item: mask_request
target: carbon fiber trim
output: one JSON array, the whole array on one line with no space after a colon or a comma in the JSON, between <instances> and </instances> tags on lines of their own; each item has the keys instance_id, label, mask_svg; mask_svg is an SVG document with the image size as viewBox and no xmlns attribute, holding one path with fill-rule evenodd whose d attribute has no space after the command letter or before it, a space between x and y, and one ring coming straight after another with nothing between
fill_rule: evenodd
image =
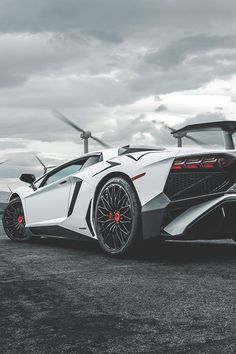
<instances>
[{"instance_id":1,"label":"carbon fiber trim","mask_svg":"<svg viewBox=\"0 0 236 354\"><path fill-rule=\"evenodd\" d=\"M164 193L161 193L155 197L142 207L141 211L142 221L142 228L143 238L144 240L160 236L162 231L163 219L166 207L167 207L170 201Z\"/></svg>"},{"instance_id":2,"label":"carbon fiber trim","mask_svg":"<svg viewBox=\"0 0 236 354\"><path fill-rule=\"evenodd\" d=\"M91 211L91 205L92 201L91 199L89 205L86 216L86 221L90 232L93 237L95 236L91 223L90 217Z\"/></svg>"},{"instance_id":3,"label":"carbon fiber trim","mask_svg":"<svg viewBox=\"0 0 236 354\"><path fill-rule=\"evenodd\" d=\"M93 239L89 237L85 236L81 234L65 228L60 226L54 225L56 226L50 226L32 227L28 228L29 231L34 235L41 236L45 235L47 236L60 237L65 238L78 240L83 241L93 241Z\"/></svg>"},{"instance_id":4,"label":"carbon fiber trim","mask_svg":"<svg viewBox=\"0 0 236 354\"><path fill-rule=\"evenodd\" d=\"M216 193L224 192L230 188L234 182L231 175L230 176L230 171L218 171L216 172L179 172L177 173L171 172L167 180L166 185L164 189L164 193L173 201L205 195Z\"/></svg>"},{"instance_id":5,"label":"carbon fiber trim","mask_svg":"<svg viewBox=\"0 0 236 354\"><path fill-rule=\"evenodd\" d=\"M78 180L75 185L75 186L73 194L67 216L69 217L73 212L73 211L76 201L77 198L83 181L82 180Z\"/></svg>"}]
</instances>

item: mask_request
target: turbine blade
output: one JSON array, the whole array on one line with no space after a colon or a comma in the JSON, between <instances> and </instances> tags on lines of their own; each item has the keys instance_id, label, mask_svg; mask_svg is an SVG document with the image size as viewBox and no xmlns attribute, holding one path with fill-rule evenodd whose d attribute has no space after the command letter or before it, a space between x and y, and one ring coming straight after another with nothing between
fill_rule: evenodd
<instances>
[{"instance_id":1,"label":"turbine blade","mask_svg":"<svg viewBox=\"0 0 236 354\"><path fill-rule=\"evenodd\" d=\"M35 155L35 157L44 168L46 168L46 166L40 158L35 154L34 157Z\"/></svg>"},{"instance_id":2,"label":"turbine blade","mask_svg":"<svg viewBox=\"0 0 236 354\"><path fill-rule=\"evenodd\" d=\"M64 115L61 113L57 111L54 111L52 112L54 116L62 121L76 130L83 133L86 133L86 131L81 128L74 123L70 120ZM111 147L110 146L99 139L93 136L90 136L90 138L94 140L103 146L103 147L107 148Z\"/></svg>"},{"instance_id":3,"label":"turbine blade","mask_svg":"<svg viewBox=\"0 0 236 354\"><path fill-rule=\"evenodd\" d=\"M74 129L80 132L85 133L85 131L70 120L64 115L58 111L52 111L53 115L60 120L70 126Z\"/></svg>"},{"instance_id":4,"label":"turbine blade","mask_svg":"<svg viewBox=\"0 0 236 354\"><path fill-rule=\"evenodd\" d=\"M8 159L1 161L0 164L1 165L9 161L9 159Z\"/></svg>"},{"instance_id":5,"label":"turbine blade","mask_svg":"<svg viewBox=\"0 0 236 354\"><path fill-rule=\"evenodd\" d=\"M97 138L93 136L91 136L91 139L95 140L97 142L101 145L106 148L110 148L110 146L104 142Z\"/></svg>"},{"instance_id":6,"label":"turbine blade","mask_svg":"<svg viewBox=\"0 0 236 354\"><path fill-rule=\"evenodd\" d=\"M160 121L159 123L164 127L170 130L170 131L175 132L175 129L167 125L164 121Z\"/></svg>"},{"instance_id":7,"label":"turbine blade","mask_svg":"<svg viewBox=\"0 0 236 354\"><path fill-rule=\"evenodd\" d=\"M185 135L187 136L183 136L186 138L193 141L194 142L199 145L208 145L200 140L188 135ZM157 122L159 123L164 127L168 129L172 132L173 132L177 131L173 128L167 125L164 121L159 121L161 122Z\"/></svg>"}]
</instances>

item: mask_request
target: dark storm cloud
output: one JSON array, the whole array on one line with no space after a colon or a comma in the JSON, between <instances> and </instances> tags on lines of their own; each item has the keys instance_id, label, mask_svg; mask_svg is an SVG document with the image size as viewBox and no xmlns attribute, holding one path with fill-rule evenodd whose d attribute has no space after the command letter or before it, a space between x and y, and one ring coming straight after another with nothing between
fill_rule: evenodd
<instances>
[{"instance_id":1,"label":"dark storm cloud","mask_svg":"<svg viewBox=\"0 0 236 354\"><path fill-rule=\"evenodd\" d=\"M98 90L87 96L90 103L92 95L95 102L107 105L122 104L152 94L170 92L176 90L194 88L220 74L230 74L236 67L219 67L218 71L214 70L215 62L209 63L207 69L202 68L201 60L207 62L206 53L219 49L235 48L234 27L235 2L227 1L228 7L220 1L190 2L186 0L175 2L169 0L163 1L146 1L134 0L126 1L52 0L41 0L36 3L29 0L16 1L10 0L0 0L0 31L3 35L0 39L1 54L0 61L0 87L19 85L36 76L56 77L71 74L80 76L86 73L99 74L117 70L117 81L111 78L106 82L103 77L98 80ZM195 56L192 63L182 65L188 56ZM90 89L94 87L94 83L87 79ZM145 48L146 54L139 53L139 48ZM194 68L199 68L198 75L194 75ZM183 71L187 73L185 81L182 77ZM61 101L56 92L54 100ZM80 88L88 83L81 82ZM34 105L37 100L30 100Z\"/></svg>"},{"instance_id":2,"label":"dark storm cloud","mask_svg":"<svg viewBox=\"0 0 236 354\"><path fill-rule=\"evenodd\" d=\"M163 104L159 106L155 109L155 112L163 112L168 110L166 106Z\"/></svg>"},{"instance_id":3,"label":"dark storm cloud","mask_svg":"<svg viewBox=\"0 0 236 354\"><path fill-rule=\"evenodd\" d=\"M177 40L165 47L160 49L153 53L147 55L146 60L154 65L159 66L164 69L167 69L176 65L182 62L190 55L197 55L204 54L213 50L220 49L231 49L236 47L236 36L230 36L232 35L224 36L215 36L204 34L205 35L199 35L191 36L183 38Z\"/></svg>"},{"instance_id":4,"label":"dark storm cloud","mask_svg":"<svg viewBox=\"0 0 236 354\"><path fill-rule=\"evenodd\" d=\"M224 2L220 0L191 1L185 0L174 1L170 0L161 1L151 0L146 1L140 0L122 0L118 1L114 0L42 0L35 2L28 0L14 1L16 0L1 0L0 5L0 30L4 32L45 32L49 31L64 32L69 29L82 28L87 32L106 30L122 33L126 33L136 28L140 33L144 29L162 26L170 26L190 29L192 25L201 27L203 23L208 24L208 31L212 25L220 25L226 18L234 18L235 1L231 0Z\"/></svg>"},{"instance_id":5,"label":"dark storm cloud","mask_svg":"<svg viewBox=\"0 0 236 354\"><path fill-rule=\"evenodd\" d=\"M128 120L121 125L117 126L116 130L109 134L104 134L104 138L107 141L118 141L124 144L129 143L134 135L141 132L141 138L145 139L145 134L150 134L154 144L161 146L171 145L174 146L178 146L176 141L171 134L171 130L168 128L168 124L166 125L161 122L161 120L157 120L149 121L144 113L135 118ZM220 121L225 120L225 116L221 113L215 113L205 112L184 120L181 124L169 125L174 129L179 129L187 125L198 123L202 123L214 121ZM191 133L187 134L197 138L201 141L207 146L214 145L223 145L223 140L221 132L211 132L210 134L206 131L207 132ZM184 146L191 145L195 146L196 144L191 141L187 139L184 139Z\"/></svg>"},{"instance_id":6,"label":"dark storm cloud","mask_svg":"<svg viewBox=\"0 0 236 354\"><path fill-rule=\"evenodd\" d=\"M158 122L148 120L146 114L142 114L136 117L124 120L121 124L117 124L116 129L108 133L104 133L103 138L106 141L111 143L115 141L119 142L119 145L123 145L131 143L133 137L138 134L140 138L139 144L142 144L142 140L145 141L145 135L149 134L154 144L159 145L173 144L174 142L173 138L170 134L170 131L164 127Z\"/></svg>"},{"instance_id":7,"label":"dark storm cloud","mask_svg":"<svg viewBox=\"0 0 236 354\"><path fill-rule=\"evenodd\" d=\"M187 119L186 122L188 125L197 123L201 123L217 121L222 121L226 120L226 119L225 115L221 113L217 113L205 112L206 113L202 113L195 116ZM179 128L184 124L182 123L181 125L178 125L175 127Z\"/></svg>"},{"instance_id":8,"label":"dark storm cloud","mask_svg":"<svg viewBox=\"0 0 236 354\"><path fill-rule=\"evenodd\" d=\"M145 114L125 113L126 106L149 96L156 97L157 112L164 111L165 105L161 103L162 94L183 90L195 89L215 79L229 77L236 72L236 41L234 35L236 31L236 2L232 0L225 2L218 0L191 1L187 0L128 0L37 0L0 0L0 138L11 137L11 148L23 149L15 139L18 138L44 142L63 141L80 141L79 135L71 129L55 119L51 114L51 109L59 109L83 128L90 129L101 137L115 145L121 142L130 142L135 135L143 138L147 135L158 144L172 143L169 132L150 122ZM124 107L123 117L114 118L113 115L119 107ZM209 119L211 114L207 114L204 119ZM6 142L5 150L10 144Z\"/></svg>"}]
</instances>

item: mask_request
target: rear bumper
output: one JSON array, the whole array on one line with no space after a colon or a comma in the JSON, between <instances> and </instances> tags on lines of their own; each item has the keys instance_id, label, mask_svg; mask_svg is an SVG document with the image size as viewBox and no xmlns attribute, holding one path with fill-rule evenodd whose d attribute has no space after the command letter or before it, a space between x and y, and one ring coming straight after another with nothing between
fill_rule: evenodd
<instances>
[{"instance_id":1,"label":"rear bumper","mask_svg":"<svg viewBox=\"0 0 236 354\"><path fill-rule=\"evenodd\" d=\"M164 227L161 232L162 236L168 239L199 239L234 238L236 235L236 194L226 194L222 196L193 206L189 208L179 215Z\"/></svg>"}]
</instances>

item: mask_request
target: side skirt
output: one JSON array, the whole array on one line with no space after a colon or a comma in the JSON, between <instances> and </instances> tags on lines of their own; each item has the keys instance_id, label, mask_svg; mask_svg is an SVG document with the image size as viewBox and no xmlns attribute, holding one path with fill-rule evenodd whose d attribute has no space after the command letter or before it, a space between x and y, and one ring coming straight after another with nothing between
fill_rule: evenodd
<instances>
[{"instance_id":1,"label":"side skirt","mask_svg":"<svg viewBox=\"0 0 236 354\"><path fill-rule=\"evenodd\" d=\"M71 239L80 241L93 242L94 240L89 237L73 231L60 226L44 226L40 227L31 227L27 229L31 232L32 236L45 236L58 237L67 239Z\"/></svg>"}]
</instances>

